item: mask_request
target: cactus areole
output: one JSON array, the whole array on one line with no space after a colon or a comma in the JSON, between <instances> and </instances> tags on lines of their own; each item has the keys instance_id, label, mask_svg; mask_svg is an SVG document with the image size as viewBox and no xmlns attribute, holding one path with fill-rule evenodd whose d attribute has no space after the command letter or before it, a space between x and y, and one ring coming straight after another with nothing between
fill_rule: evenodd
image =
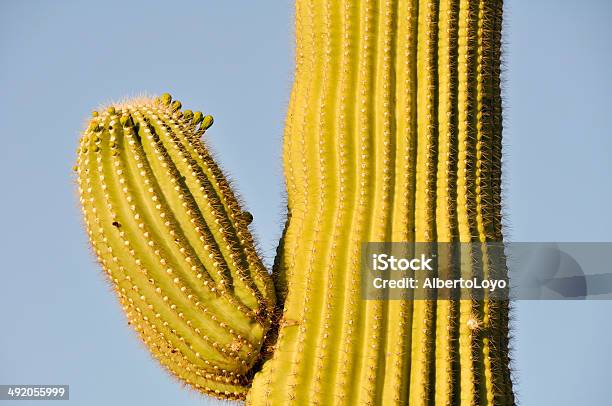
<instances>
[{"instance_id":1,"label":"cactus areole","mask_svg":"<svg viewBox=\"0 0 612 406\"><path fill-rule=\"evenodd\" d=\"M421 242L476 242L503 241L501 222L501 136L500 55L502 11L501 0L339 0L315 1L296 0L296 72L287 115L284 142L284 164L289 212L272 274L263 267L248 227L253 217L240 206L227 181L200 138L213 122L212 117L185 109L169 95L131 100L95 113L80 140L76 170L85 226L94 252L116 292L128 320L155 358L177 378L206 395L261 405L514 405L508 354L508 302L484 300L364 300L359 293L361 244L370 241Z\"/></svg>"}]
</instances>

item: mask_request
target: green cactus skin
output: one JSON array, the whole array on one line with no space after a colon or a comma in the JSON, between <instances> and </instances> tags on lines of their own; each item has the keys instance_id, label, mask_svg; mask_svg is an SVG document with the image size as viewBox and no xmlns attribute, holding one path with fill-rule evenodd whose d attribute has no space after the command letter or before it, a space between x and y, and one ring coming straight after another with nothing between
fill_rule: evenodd
<instances>
[{"instance_id":1,"label":"green cactus skin","mask_svg":"<svg viewBox=\"0 0 612 406\"><path fill-rule=\"evenodd\" d=\"M501 117L499 73L502 2L498 0L379 0L296 0L296 73L286 125L284 159L290 213L277 269L277 294L284 307L273 357L255 377L247 402L253 405L432 405L510 405L514 403L507 353L507 303L483 301L363 301L360 295L360 248L363 241L501 241Z\"/></svg>"},{"instance_id":2,"label":"green cactus skin","mask_svg":"<svg viewBox=\"0 0 612 406\"><path fill-rule=\"evenodd\" d=\"M189 111L181 112L179 103L166 94L159 99L142 99L110 107L100 115L96 112L81 140L77 165L79 191L87 232L98 259L113 284L129 321L156 358L182 381L207 394L230 399L244 399L253 365L260 361L263 343L270 328L271 313L275 305L275 295L271 278L258 257L248 227L249 219L241 210L226 180L199 138L212 123L212 117Z\"/></svg>"},{"instance_id":3,"label":"green cactus skin","mask_svg":"<svg viewBox=\"0 0 612 406\"><path fill-rule=\"evenodd\" d=\"M87 230L99 261L111 279L129 320L155 357L180 379L207 394L228 399L244 399L254 405L514 405L508 353L508 302L465 300L365 301L360 298L360 243L367 241L445 242L501 242L501 132L500 60L502 0L296 0L296 72L286 124L284 157L289 213L271 278L263 268L247 227L253 216L241 210L227 182L199 139L212 123L212 117L185 110L168 95L116 105L94 117L82 138L77 167L79 187ZM487 251L469 253L487 269ZM472 261L464 261L462 272L470 272Z\"/></svg>"}]
</instances>

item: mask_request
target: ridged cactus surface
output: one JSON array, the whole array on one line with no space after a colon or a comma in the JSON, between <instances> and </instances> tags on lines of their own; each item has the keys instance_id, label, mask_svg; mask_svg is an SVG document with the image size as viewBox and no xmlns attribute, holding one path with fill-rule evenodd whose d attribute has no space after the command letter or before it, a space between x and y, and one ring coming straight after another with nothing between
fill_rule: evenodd
<instances>
[{"instance_id":1,"label":"ridged cactus surface","mask_svg":"<svg viewBox=\"0 0 612 406\"><path fill-rule=\"evenodd\" d=\"M157 99L140 99L112 107L94 116L81 140L77 168L80 197L89 238L99 260L112 282L129 321L158 360L181 380L208 394L233 399L243 398L253 365L260 360L263 342L270 327L270 317L276 300L270 276L257 255L248 227L249 215L242 212L226 180L199 138L212 123L212 117L180 110L180 102L171 100L169 94Z\"/></svg>"},{"instance_id":2,"label":"ridged cactus surface","mask_svg":"<svg viewBox=\"0 0 612 406\"><path fill-rule=\"evenodd\" d=\"M424 242L501 242L501 130L500 60L502 0L296 0L296 70L284 136L284 163L288 200L288 218L271 276L262 265L247 226L252 217L241 209L227 182L200 139L213 118L185 110L168 95L115 105L93 117L81 140L77 167L80 196L89 237L100 262L113 284L130 322L156 358L176 376L206 394L228 399L244 399L254 405L514 405L508 355L508 302L485 300L363 300L360 292L362 243L369 241ZM461 271L470 273L471 259L487 268L487 252L472 252Z\"/></svg>"},{"instance_id":3,"label":"ridged cactus surface","mask_svg":"<svg viewBox=\"0 0 612 406\"><path fill-rule=\"evenodd\" d=\"M386 405L399 404L422 405L513 405L507 354L507 306L504 302L472 301L386 301L362 300L360 289L360 245L366 241L501 241L500 185L501 145L501 117L499 73L502 2L493 0L434 1L374 0L296 1L296 75L286 124L284 158L290 214L278 266L279 296L285 306L273 358L256 377L248 399L253 405Z\"/></svg>"}]
</instances>

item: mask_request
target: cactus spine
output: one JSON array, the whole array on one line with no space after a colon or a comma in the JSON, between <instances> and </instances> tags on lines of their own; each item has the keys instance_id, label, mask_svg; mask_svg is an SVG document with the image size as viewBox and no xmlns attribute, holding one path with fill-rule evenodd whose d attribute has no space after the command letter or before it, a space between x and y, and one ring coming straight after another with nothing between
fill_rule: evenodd
<instances>
[{"instance_id":1,"label":"cactus spine","mask_svg":"<svg viewBox=\"0 0 612 406\"><path fill-rule=\"evenodd\" d=\"M484 301L363 301L360 295L360 250L362 241L501 241L500 175L501 153L501 119L499 77L501 18L502 2L497 0L382 1L298 0L296 10L296 73L286 125L284 155L290 215L276 272L279 299L285 304L273 357L255 378L248 400L251 404L342 405L434 404L439 405L514 404L507 355L507 304Z\"/></svg>"},{"instance_id":2,"label":"cactus spine","mask_svg":"<svg viewBox=\"0 0 612 406\"><path fill-rule=\"evenodd\" d=\"M245 399L251 405L394 405L514 405L508 357L508 308L505 302L466 300L365 301L360 296L360 248L363 241L454 242L501 241L501 136L500 57L502 0L296 0L296 72L286 124L284 156L289 216L274 266L274 284L258 259L248 227L250 215L241 210L225 179L199 139L212 122L211 117L185 110L168 95L114 106L94 117L82 138L77 167L79 188L87 230L98 259L108 274L130 321L152 352L174 375L205 393L222 398ZM470 254L487 267L486 251Z\"/></svg>"}]
</instances>

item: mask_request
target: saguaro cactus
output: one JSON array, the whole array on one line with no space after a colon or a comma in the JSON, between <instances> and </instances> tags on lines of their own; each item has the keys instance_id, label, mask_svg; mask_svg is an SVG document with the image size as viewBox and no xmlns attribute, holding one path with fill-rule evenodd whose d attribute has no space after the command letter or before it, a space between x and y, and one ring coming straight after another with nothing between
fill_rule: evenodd
<instances>
[{"instance_id":1,"label":"saguaro cactus","mask_svg":"<svg viewBox=\"0 0 612 406\"><path fill-rule=\"evenodd\" d=\"M286 124L284 154L289 216L273 270L274 285L258 259L247 227L250 216L241 211L223 176L198 139L211 121L181 108L166 95L154 100L138 100L113 107L93 119L82 139L77 168L87 228L98 258L111 277L129 319L156 357L179 378L208 394L265 405L376 405L401 404L424 405L514 405L508 357L508 302L481 300L438 300L390 301L362 300L359 289L362 241L455 242L501 241L501 136L500 57L502 0L296 0L296 71Z\"/></svg>"}]
</instances>

